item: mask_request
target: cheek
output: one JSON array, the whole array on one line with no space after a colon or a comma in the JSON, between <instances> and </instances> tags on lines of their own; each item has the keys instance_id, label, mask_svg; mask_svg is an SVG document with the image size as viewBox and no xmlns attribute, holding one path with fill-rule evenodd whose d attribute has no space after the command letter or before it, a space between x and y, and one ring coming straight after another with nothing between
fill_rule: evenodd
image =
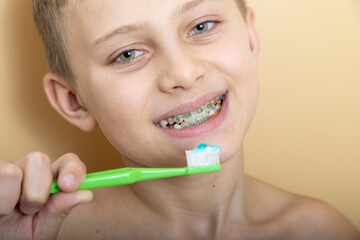
<instances>
[{"instance_id":1,"label":"cheek","mask_svg":"<svg viewBox=\"0 0 360 240\"><path fill-rule=\"evenodd\" d=\"M148 122L152 123L150 117L149 99L153 91L152 80L142 73L136 74L136 76L130 76L130 74L119 73L114 69L110 70L109 67L101 67L83 63L82 65L76 64L78 72L82 74L76 74L78 81L78 88L82 99L90 113L97 121L103 133L117 150L125 155L138 154L143 154L137 149L141 146L147 146L151 140L149 132L151 131L151 126Z\"/></svg>"},{"instance_id":2,"label":"cheek","mask_svg":"<svg viewBox=\"0 0 360 240\"><path fill-rule=\"evenodd\" d=\"M118 76L114 75L110 77L103 77L104 81L99 84L94 84L91 88L90 94L92 103L92 113L97 120L104 134L117 150L125 154L131 150L135 142L139 145L146 145L148 133L150 131L151 121L148 107L151 90L150 81L140 81L144 78L137 76L136 78L124 77L119 78Z\"/></svg>"},{"instance_id":3,"label":"cheek","mask_svg":"<svg viewBox=\"0 0 360 240\"><path fill-rule=\"evenodd\" d=\"M224 31L224 35L221 40L216 42L211 46L207 49L211 52L210 56L212 60L223 73L224 71L227 75L231 75L235 80L238 79L243 78L248 75L251 70L255 67L253 56L250 50L249 39L248 41L247 31L243 25L239 24L235 25L228 26ZM235 29L244 29L240 31L232 30Z\"/></svg>"},{"instance_id":4,"label":"cheek","mask_svg":"<svg viewBox=\"0 0 360 240\"><path fill-rule=\"evenodd\" d=\"M232 90L238 93L239 97L247 99L256 99L258 96L258 85L257 64L255 59L252 53L247 39L245 34L241 34L228 37L223 41L215 46L216 52L215 51L211 54L217 57L215 59L213 62L216 69L220 72L224 73Z\"/></svg>"},{"instance_id":5,"label":"cheek","mask_svg":"<svg viewBox=\"0 0 360 240\"><path fill-rule=\"evenodd\" d=\"M96 99L96 116L100 122L109 122L113 124L119 123L124 124L127 122L135 122L139 121L138 115L145 108L146 102L146 89L142 88L139 88L140 84L133 79L124 77L120 77L116 76L109 76L103 77L104 80L92 86L92 92L91 96Z\"/></svg>"},{"instance_id":6,"label":"cheek","mask_svg":"<svg viewBox=\"0 0 360 240\"><path fill-rule=\"evenodd\" d=\"M218 52L222 54L217 58L216 65L217 70L225 75L232 97L236 106L237 118L241 119L241 126L235 125L240 128L244 134L248 128L255 114L258 102L259 92L259 83L257 71L257 63L250 49L249 43L245 34L240 32L240 34L229 37L217 46Z\"/></svg>"}]
</instances>

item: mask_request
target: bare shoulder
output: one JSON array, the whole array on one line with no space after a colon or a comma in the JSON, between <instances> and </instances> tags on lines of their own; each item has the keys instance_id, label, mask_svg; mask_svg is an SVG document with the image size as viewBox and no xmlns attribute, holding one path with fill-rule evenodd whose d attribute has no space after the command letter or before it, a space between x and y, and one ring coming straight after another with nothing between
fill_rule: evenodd
<instances>
[{"instance_id":1,"label":"bare shoulder","mask_svg":"<svg viewBox=\"0 0 360 240\"><path fill-rule=\"evenodd\" d=\"M298 226L298 231L295 232L297 236L301 236L305 239L311 238L314 239L352 239L356 240L360 239L359 233L349 220L334 208L328 204L320 200L306 197L299 197L299 201L290 209L285 219L287 221L292 225L289 226Z\"/></svg>"},{"instance_id":2,"label":"bare shoulder","mask_svg":"<svg viewBox=\"0 0 360 240\"><path fill-rule=\"evenodd\" d=\"M246 181L246 190L247 196L245 202L247 205L247 214L250 221L256 226L261 226L260 231L277 237L277 239L325 239L329 240L334 239L360 239L359 233L349 220L334 208L328 204L320 200L291 193L282 190L270 185L248 175Z\"/></svg>"}]
</instances>

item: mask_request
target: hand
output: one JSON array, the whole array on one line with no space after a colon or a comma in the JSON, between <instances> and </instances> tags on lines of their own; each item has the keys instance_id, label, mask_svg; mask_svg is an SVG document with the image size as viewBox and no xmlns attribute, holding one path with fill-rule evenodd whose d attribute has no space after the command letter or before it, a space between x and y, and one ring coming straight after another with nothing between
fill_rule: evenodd
<instances>
[{"instance_id":1,"label":"hand","mask_svg":"<svg viewBox=\"0 0 360 240\"><path fill-rule=\"evenodd\" d=\"M77 156L73 154L65 154L56 161L52 163L47 155L39 152L33 152L14 162L0 161L0 239L19 239L23 240L30 239L56 239L59 231L64 220L75 206L81 203L91 201L93 197L92 192L88 190L82 191L75 190L81 185L85 178L86 170L85 166ZM50 188L52 180L58 176L58 185L62 191L56 194L50 195Z\"/></svg>"}]
</instances>

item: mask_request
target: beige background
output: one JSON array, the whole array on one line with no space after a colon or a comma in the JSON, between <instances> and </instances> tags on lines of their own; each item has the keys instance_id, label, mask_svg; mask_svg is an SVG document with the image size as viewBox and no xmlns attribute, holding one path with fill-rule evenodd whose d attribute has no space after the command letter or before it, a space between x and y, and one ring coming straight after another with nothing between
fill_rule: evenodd
<instances>
[{"instance_id":1,"label":"beige background","mask_svg":"<svg viewBox=\"0 0 360 240\"><path fill-rule=\"evenodd\" d=\"M261 39L262 55L259 70L261 81L261 96L258 113L245 141L246 159L246 169L248 173L284 189L322 199L333 205L353 221L360 229L360 38L360 0L294 0L290 1L278 0L249 0L250 5L254 8L257 14L257 24ZM54 159L67 152L74 152L87 162L89 171L96 171L121 166L120 158L103 136L99 130L89 134L83 133L62 120L48 104L42 89L41 79L46 70L44 54L41 43L32 21L31 0L0 0L0 159L14 160L31 151L37 150L46 152Z\"/></svg>"}]
</instances>

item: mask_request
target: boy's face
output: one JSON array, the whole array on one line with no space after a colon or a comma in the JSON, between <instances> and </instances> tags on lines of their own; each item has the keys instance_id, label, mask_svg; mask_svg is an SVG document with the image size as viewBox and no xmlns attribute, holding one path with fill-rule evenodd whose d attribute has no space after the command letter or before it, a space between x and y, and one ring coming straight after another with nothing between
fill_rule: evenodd
<instances>
[{"instance_id":1,"label":"boy's face","mask_svg":"<svg viewBox=\"0 0 360 240\"><path fill-rule=\"evenodd\" d=\"M195 148L200 142L222 147L220 158L222 162L227 161L239 151L243 137L253 119L258 98L257 56L256 41L249 36L254 29L248 28L237 7L235 0L111 0L90 0L86 1L74 1L76 8L70 10L70 25L72 30L68 37L68 48L77 84L77 93L82 100L86 108L98 122L104 133L123 156L128 165L132 160L142 165L152 167L186 166L184 150ZM191 112L208 103L219 95L223 95L224 99L219 113L203 123L195 126L178 130L163 128L158 125L161 120Z\"/></svg>"}]
</instances>

